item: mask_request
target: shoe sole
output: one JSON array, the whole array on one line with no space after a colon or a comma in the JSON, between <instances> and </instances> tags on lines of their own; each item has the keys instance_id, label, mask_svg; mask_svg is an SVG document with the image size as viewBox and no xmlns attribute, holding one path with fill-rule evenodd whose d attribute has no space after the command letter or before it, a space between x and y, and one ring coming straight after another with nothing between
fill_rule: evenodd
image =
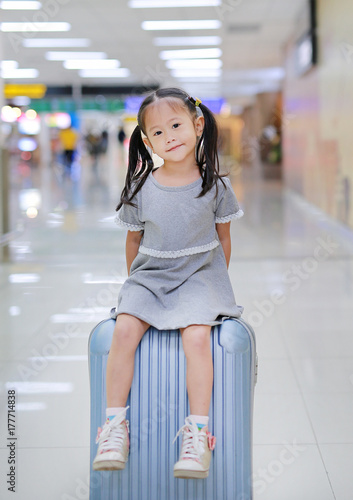
<instances>
[{"instance_id":1,"label":"shoe sole","mask_svg":"<svg viewBox=\"0 0 353 500\"><path fill-rule=\"evenodd\" d=\"M93 469L97 471L104 470L121 470L125 469L126 462L111 461L105 460L106 461L101 461L94 463L93 464Z\"/></svg>"},{"instance_id":2,"label":"shoe sole","mask_svg":"<svg viewBox=\"0 0 353 500\"><path fill-rule=\"evenodd\" d=\"M188 479L204 479L208 477L209 473L209 471L204 471L184 470L177 470L175 471L174 472L174 476L175 478Z\"/></svg>"}]
</instances>

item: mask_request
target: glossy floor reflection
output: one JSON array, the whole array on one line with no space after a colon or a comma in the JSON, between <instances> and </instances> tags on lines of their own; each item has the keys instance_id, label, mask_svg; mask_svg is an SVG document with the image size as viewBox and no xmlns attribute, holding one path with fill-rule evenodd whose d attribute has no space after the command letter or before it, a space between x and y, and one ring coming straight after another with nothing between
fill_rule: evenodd
<instances>
[{"instance_id":1,"label":"glossy floor reflection","mask_svg":"<svg viewBox=\"0 0 353 500\"><path fill-rule=\"evenodd\" d=\"M98 171L94 171L86 157L76 164L72 176L64 176L55 166L38 168L24 179L19 171L13 170L11 188L12 224L22 221L22 232L11 244L12 263L0 265L0 307L2 322L0 341L2 402L0 428L1 498L56 500L88 498L89 451L89 388L87 354L87 342L91 328L108 314L126 274L124 251L125 232L113 224L114 208L123 183L124 169L121 154L113 151L100 160ZM238 303L244 306L244 317L255 328L259 361L259 373L255 396L254 433L254 500L349 500L352 496L353 482L350 467L353 457L353 432L351 423L353 411L353 340L351 330L353 315L353 233L330 219L294 193L284 189L280 181L263 179L259 167L245 167L231 181L246 216L232 224L233 247L230 274ZM16 433L18 437L16 453L16 494L8 493L5 479L8 468L6 390L16 387ZM24 189L29 187L41 194L41 207L35 219L25 219L18 207Z\"/></svg>"}]
</instances>

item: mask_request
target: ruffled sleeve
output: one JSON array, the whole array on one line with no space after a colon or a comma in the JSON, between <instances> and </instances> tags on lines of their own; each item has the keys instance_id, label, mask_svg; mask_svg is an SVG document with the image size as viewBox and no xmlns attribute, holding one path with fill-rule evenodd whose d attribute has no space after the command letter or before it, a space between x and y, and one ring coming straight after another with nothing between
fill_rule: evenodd
<instances>
[{"instance_id":1,"label":"ruffled sleeve","mask_svg":"<svg viewBox=\"0 0 353 500\"><path fill-rule=\"evenodd\" d=\"M225 223L229 222L234 219L238 219L244 215L244 212L240 208L230 181L227 177L222 177L224 183L225 181L226 189L220 181L219 186L217 200L215 215L215 223Z\"/></svg>"},{"instance_id":2,"label":"ruffled sleeve","mask_svg":"<svg viewBox=\"0 0 353 500\"><path fill-rule=\"evenodd\" d=\"M139 209L138 205L140 197L138 195L132 200L134 204L137 204L137 207L125 204L119 209L115 218L115 221L118 226L123 227L131 231L144 231L144 223L139 218Z\"/></svg>"}]
</instances>

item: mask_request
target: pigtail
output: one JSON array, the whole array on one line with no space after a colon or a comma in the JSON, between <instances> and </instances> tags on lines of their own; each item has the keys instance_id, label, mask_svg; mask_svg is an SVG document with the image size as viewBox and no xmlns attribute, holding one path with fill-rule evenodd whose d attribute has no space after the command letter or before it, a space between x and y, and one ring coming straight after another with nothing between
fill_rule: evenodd
<instances>
[{"instance_id":1,"label":"pigtail","mask_svg":"<svg viewBox=\"0 0 353 500\"><path fill-rule=\"evenodd\" d=\"M130 138L128 168L124 188L121 195L120 201L116 208L117 212L123 204L131 205L136 207L136 205L131 201L143 185L154 166L153 161L143 141L139 125L137 125Z\"/></svg>"},{"instance_id":2,"label":"pigtail","mask_svg":"<svg viewBox=\"0 0 353 500\"><path fill-rule=\"evenodd\" d=\"M211 111L203 104L199 101L198 106L202 112L205 122L203 132L196 149L196 160L201 171L202 166L202 178L203 176L202 190L199 196L203 196L215 183L216 186L216 197L218 192L217 179L220 179L225 187L225 184L219 172L219 161L217 148L218 146L218 128L217 123Z\"/></svg>"}]
</instances>

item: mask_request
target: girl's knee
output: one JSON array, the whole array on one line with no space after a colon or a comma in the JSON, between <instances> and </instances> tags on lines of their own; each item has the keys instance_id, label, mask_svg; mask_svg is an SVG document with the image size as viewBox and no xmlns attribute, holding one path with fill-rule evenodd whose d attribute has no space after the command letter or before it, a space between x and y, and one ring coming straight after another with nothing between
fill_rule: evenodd
<instances>
[{"instance_id":1,"label":"girl's knee","mask_svg":"<svg viewBox=\"0 0 353 500\"><path fill-rule=\"evenodd\" d=\"M126 315L119 315L117 318L113 336L113 338L120 346L133 347L137 347L137 346L143 335L146 330L144 323L136 318Z\"/></svg>"},{"instance_id":2,"label":"girl's knee","mask_svg":"<svg viewBox=\"0 0 353 500\"><path fill-rule=\"evenodd\" d=\"M201 353L210 351L210 329L202 325L200 326L196 325L187 328L183 332L182 337L184 350L186 355L190 352L190 354L199 352Z\"/></svg>"}]
</instances>

